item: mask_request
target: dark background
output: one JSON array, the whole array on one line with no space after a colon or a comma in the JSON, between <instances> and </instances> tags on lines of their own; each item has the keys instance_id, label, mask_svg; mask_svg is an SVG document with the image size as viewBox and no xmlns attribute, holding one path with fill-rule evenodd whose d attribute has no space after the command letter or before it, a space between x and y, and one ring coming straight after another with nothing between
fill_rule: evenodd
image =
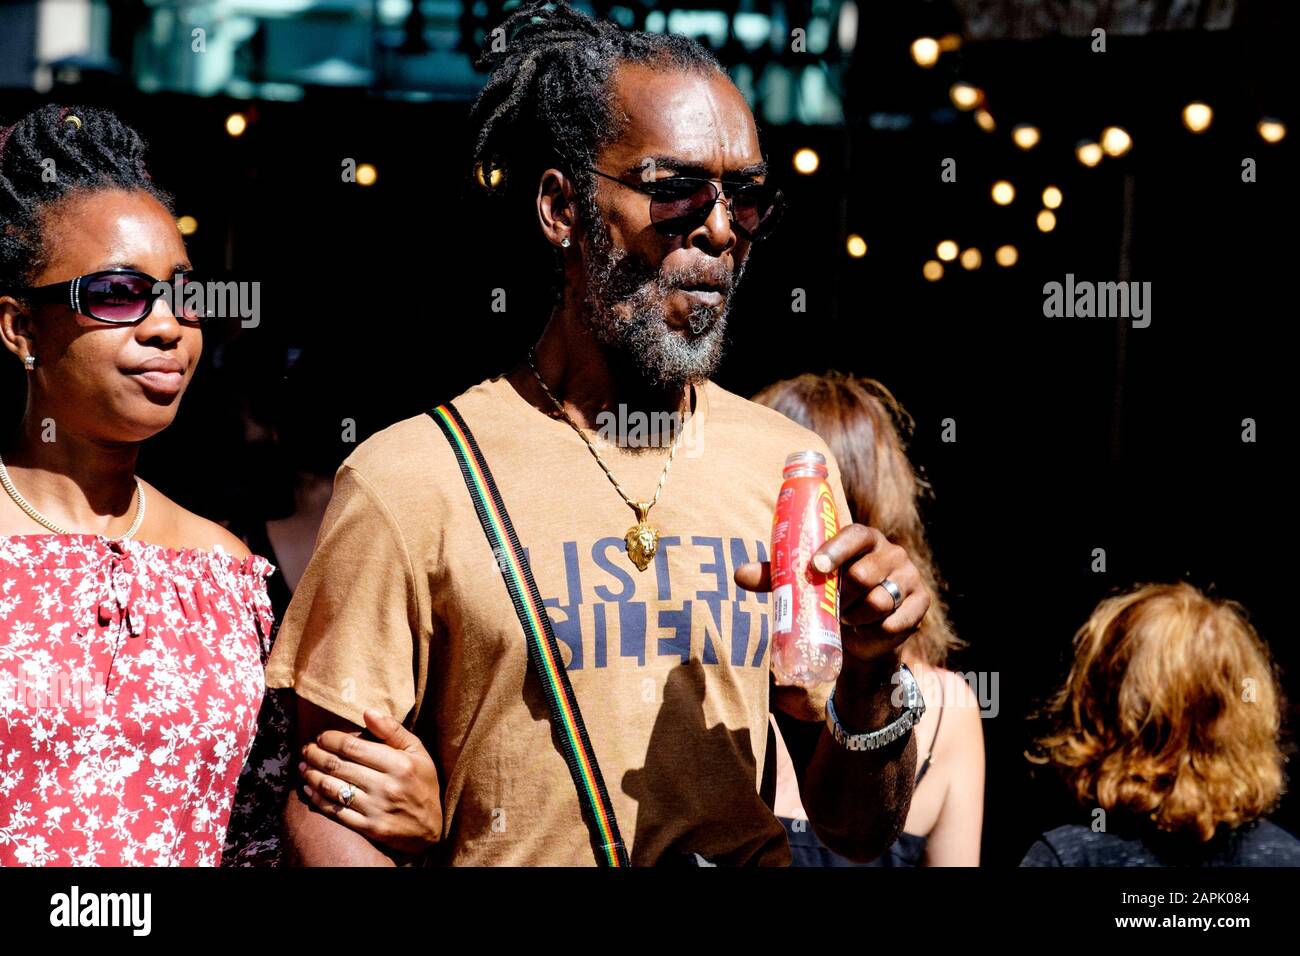
<instances>
[{"instance_id":1,"label":"dark background","mask_svg":"<svg viewBox=\"0 0 1300 956\"><path fill-rule=\"evenodd\" d=\"M1292 630L1294 502L1281 485L1294 432L1289 324L1296 320L1296 137L1268 146L1253 130L1261 114L1296 122L1290 76L1297 17L1285 4L1246 4L1234 29L1110 37L1105 54L1090 53L1087 37L966 43L961 73L984 87L999 129L986 134L947 101L951 72L919 70L909 59L905 4L885 4L846 76L844 126L763 128L763 145L793 204L780 233L756 249L732 312L732 341L718 382L745 395L776 379L832 368L880 378L917 419L912 455L936 490L926 514L957 631L972 646L950 665L960 671L998 672L1000 713L984 723L988 760L984 864L1015 865L1037 833L1078 813L1051 780L1034 778L1024 757L1030 708L1064 676L1072 634L1100 598L1136 582L1185 580L1242 603L1283 667L1293 697L1300 665ZM111 106L149 139L155 177L200 224L189 244L195 266L210 276L263 282L260 328L215 328L175 425L146 446L140 471L183 504L219 520L283 494L265 457L246 441L244 409L268 416L288 391L297 414L327 426L353 417L360 439L515 363L546 319L535 307L492 312L492 289L525 302L519 236L461 194L469 147L466 102L397 103L359 91L311 90L302 102L274 104L153 93L106 81L36 93L0 91L0 121L50 100ZM1131 280L1152 282L1152 325L1138 330L1112 319L1045 319L1044 282L1119 279L1127 178L1131 192ZM1074 144L1114 122L1133 134L1133 151L1089 170L1073 159ZM969 273L951 263L941 282L924 282L920 267L945 237L982 249L984 267ZM1044 235L1033 227L1043 185L1064 190L1056 231ZM1182 129L1180 109L1197 97L1215 106L1214 125L1199 137ZM377 165L379 181L368 189L339 180L344 156ZM5 427L21 409L22 371L4 362ZM1024 119L1041 127L1043 142L1027 154L1010 144L1009 126ZM818 149L823 165L813 177L797 176L789 159L803 145ZM989 201L990 182L1003 177L1017 185L1017 200L1005 209ZM225 135L224 118L239 109L254 120L239 140ZM1290 795L1274 820L1300 834L1300 808ZM1016 267L997 268L991 252L1006 241L1021 251ZM846 233L861 233L870 249L862 260L844 255ZM808 314L787 313L792 288L807 290ZM905 130L876 128L883 114L910 117ZM942 158L957 159L957 183L939 181ZM1258 182L1242 183L1242 158L1258 161ZM1258 442L1241 441L1244 418L1257 421ZM1093 548L1106 549L1106 573L1091 571ZM956 442L941 441L943 419L955 419Z\"/></svg>"}]
</instances>

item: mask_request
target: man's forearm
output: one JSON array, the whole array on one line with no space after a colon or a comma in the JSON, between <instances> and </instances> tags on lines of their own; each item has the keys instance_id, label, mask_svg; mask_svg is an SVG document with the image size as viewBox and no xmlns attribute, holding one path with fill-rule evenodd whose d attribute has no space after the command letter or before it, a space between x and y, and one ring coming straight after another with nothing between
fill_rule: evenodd
<instances>
[{"instance_id":1,"label":"man's forearm","mask_svg":"<svg viewBox=\"0 0 1300 956\"><path fill-rule=\"evenodd\" d=\"M282 811L288 862L292 866L395 866L394 860L364 836L316 809L302 794L300 788L304 781L295 768L292 772L295 784ZM301 755L305 744L316 740L321 733L328 730L340 730L353 734L362 733L356 724L298 695L296 709L294 752Z\"/></svg>"},{"instance_id":2,"label":"man's forearm","mask_svg":"<svg viewBox=\"0 0 1300 956\"><path fill-rule=\"evenodd\" d=\"M817 836L833 851L859 862L875 859L897 840L904 827L912 796L917 749L913 732L875 751L850 751L837 743L824 723L806 774L803 804ZM833 701L841 723L851 734L884 728L902 711L890 701L898 685L891 680L898 667L896 655L888 656L870 670L847 663L838 680Z\"/></svg>"},{"instance_id":3,"label":"man's forearm","mask_svg":"<svg viewBox=\"0 0 1300 956\"><path fill-rule=\"evenodd\" d=\"M310 867L321 866L396 866L395 861L378 848L365 837L316 810L296 793L291 793L284 811L284 819L289 865Z\"/></svg>"}]
</instances>

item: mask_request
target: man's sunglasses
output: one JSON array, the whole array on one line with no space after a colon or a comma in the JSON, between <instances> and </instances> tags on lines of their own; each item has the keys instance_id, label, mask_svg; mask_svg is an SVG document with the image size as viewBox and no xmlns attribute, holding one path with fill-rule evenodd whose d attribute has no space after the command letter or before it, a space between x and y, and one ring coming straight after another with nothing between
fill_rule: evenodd
<instances>
[{"instance_id":1,"label":"man's sunglasses","mask_svg":"<svg viewBox=\"0 0 1300 956\"><path fill-rule=\"evenodd\" d=\"M177 307L185 310L184 284L190 281L190 272L178 273L174 284L136 270L114 269L87 274L62 282L16 290L11 293L14 297L47 302L65 301L75 312L103 322L117 324L134 324L143 320L152 310L158 297L167 296L179 321L200 322L203 316L190 312L176 313Z\"/></svg>"},{"instance_id":2,"label":"man's sunglasses","mask_svg":"<svg viewBox=\"0 0 1300 956\"><path fill-rule=\"evenodd\" d=\"M707 219L721 195L721 189L712 181L696 177L678 176L632 183L590 167L591 172L650 196L650 218L655 229L664 236L685 235L700 227ZM785 207L785 198L780 188L764 183L727 184L728 195L726 199L733 227L745 238L751 241L758 241L769 236L779 221Z\"/></svg>"}]
</instances>

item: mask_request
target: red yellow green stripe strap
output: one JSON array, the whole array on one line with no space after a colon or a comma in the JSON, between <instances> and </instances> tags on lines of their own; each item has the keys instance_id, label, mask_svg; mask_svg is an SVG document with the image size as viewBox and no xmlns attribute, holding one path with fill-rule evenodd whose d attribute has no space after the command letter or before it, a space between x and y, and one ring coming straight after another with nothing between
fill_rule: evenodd
<instances>
[{"instance_id":1,"label":"red yellow green stripe strap","mask_svg":"<svg viewBox=\"0 0 1300 956\"><path fill-rule=\"evenodd\" d=\"M530 664L539 679L548 704L561 750L578 792L579 800L592 838L598 864L605 866L629 866L629 861L602 776L549 620L523 551L491 473L468 426L452 403L446 403L428 412L451 445L477 513L522 626L526 639Z\"/></svg>"}]
</instances>

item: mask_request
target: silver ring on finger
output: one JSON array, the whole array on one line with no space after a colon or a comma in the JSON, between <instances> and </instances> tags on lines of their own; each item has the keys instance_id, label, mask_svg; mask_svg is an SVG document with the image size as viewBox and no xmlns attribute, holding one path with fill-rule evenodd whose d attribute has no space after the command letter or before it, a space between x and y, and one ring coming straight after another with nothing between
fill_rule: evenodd
<instances>
[{"instance_id":1,"label":"silver ring on finger","mask_svg":"<svg viewBox=\"0 0 1300 956\"><path fill-rule=\"evenodd\" d=\"M350 784L344 783L339 791L338 798L343 807L348 808L355 797L356 793Z\"/></svg>"},{"instance_id":2,"label":"silver ring on finger","mask_svg":"<svg viewBox=\"0 0 1300 956\"><path fill-rule=\"evenodd\" d=\"M903 601L903 597L902 593L896 584L887 578L882 580L878 586L884 588L890 596L893 602L893 610L896 611Z\"/></svg>"}]
</instances>

